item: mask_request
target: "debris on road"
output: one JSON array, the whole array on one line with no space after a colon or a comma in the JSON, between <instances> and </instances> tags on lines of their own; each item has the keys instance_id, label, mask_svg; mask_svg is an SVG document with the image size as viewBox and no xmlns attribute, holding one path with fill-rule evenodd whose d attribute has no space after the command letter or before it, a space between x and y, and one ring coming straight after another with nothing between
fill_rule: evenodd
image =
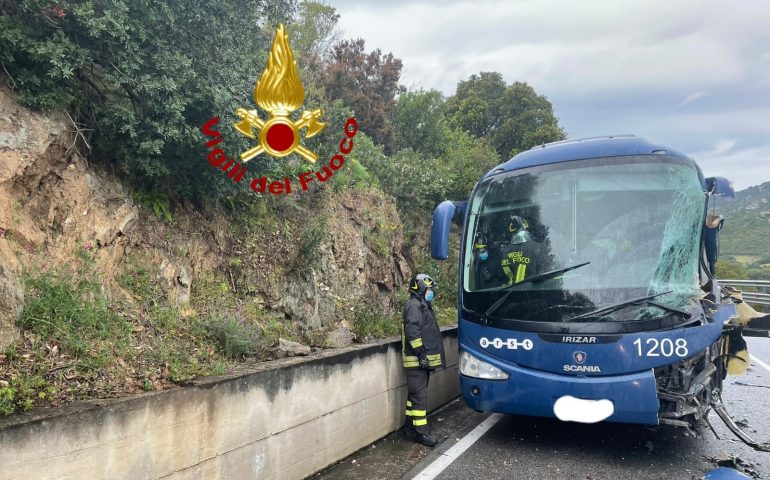
<instances>
[{"instance_id":1,"label":"debris on road","mask_svg":"<svg viewBox=\"0 0 770 480\"><path fill-rule=\"evenodd\" d=\"M723 451L722 451L713 457L709 458L709 461L715 462L718 466L730 468L734 469L751 477L751 478L758 479L762 478L761 476L753 464L734 454L729 454Z\"/></svg>"},{"instance_id":2,"label":"debris on road","mask_svg":"<svg viewBox=\"0 0 770 480\"><path fill-rule=\"evenodd\" d=\"M645 444L644 446L647 448L649 453L651 453L652 452L654 448L654 444L652 442L648 440Z\"/></svg>"},{"instance_id":3,"label":"debris on road","mask_svg":"<svg viewBox=\"0 0 770 480\"><path fill-rule=\"evenodd\" d=\"M770 388L770 385L763 385L745 381L735 381L734 383L735 385L746 386L759 387L766 388Z\"/></svg>"}]
</instances>

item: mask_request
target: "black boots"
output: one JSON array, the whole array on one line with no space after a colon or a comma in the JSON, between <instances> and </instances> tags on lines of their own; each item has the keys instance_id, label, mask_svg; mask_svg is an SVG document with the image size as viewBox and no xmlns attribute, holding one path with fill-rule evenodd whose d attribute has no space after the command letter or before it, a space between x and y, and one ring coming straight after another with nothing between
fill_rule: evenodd
<instances>
[{"instance_id":1,"label":"black boots","mask_svg":"<svg viewBox=\"0 0 770 480\"><path fill-rule=\"evenodd\" d=\"M416 442L429 447L432 447L436 446L438 442L436 438L433 437L428 434L415 433L414 438L415 442Z\"/></svg>"},{"instance_id":2,"label":"black boots","mask_svg":"<svg viewBox=\"0 0 770 480\"><path fill-rule=\"evenodd\" d=\"M437 439L427 434L418 433L410 421L407 421L403 429L403 433L409 438L414 440L415 442L426 446L433 447L438 443Z\"/></svg>"}]
</instances>

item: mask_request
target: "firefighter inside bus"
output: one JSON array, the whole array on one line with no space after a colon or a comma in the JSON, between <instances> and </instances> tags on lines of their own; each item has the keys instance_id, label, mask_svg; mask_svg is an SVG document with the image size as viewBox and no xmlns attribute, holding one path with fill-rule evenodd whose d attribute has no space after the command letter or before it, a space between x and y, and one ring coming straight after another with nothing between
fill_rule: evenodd
<instances>
[{"instance_id":1,"label":"firefighter inside bus","mask_svg":"<svg viewBox=\"0 0 770 480\"><path fill-rule=\"evenodd\" d=\"M476 264L475 268L477 289L485 289L509 286L522 281L528 276L543 272L547 268L544 244L533 233L538 229L531 216L522 215L517 211L494 214L493 219L481 219L473 243L473 260Z\"/></svg>"}]
</instances>

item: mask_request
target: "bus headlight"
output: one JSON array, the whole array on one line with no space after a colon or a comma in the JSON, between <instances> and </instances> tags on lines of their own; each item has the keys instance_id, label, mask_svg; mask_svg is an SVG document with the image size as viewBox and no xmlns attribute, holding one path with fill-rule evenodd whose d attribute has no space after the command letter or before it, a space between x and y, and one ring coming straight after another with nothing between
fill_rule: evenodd
<instances>
[{"instance_id":1,"label":"bus headlight","mask_svg":"<svg viewBox=\"0 0 770 480\"><path fill-rule=\"evenodd\" d=\"M461 351L459 361L461 374L471 377L490 380L505 380L510 377L507 373L492 365L479 359L464 351Z\"/></svg>"}]
</instances>

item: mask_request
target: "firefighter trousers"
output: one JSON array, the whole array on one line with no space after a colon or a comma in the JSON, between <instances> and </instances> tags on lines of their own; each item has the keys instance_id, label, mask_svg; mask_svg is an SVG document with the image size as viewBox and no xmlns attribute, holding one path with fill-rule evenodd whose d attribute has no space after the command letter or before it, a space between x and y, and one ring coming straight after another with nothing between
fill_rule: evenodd
<instances>
[{"instance_id":1,"label":"firefighter trousers","mask_svg":"<svg viewBox=\"0 0 770 480\"><path fill-rule=\"evenodd\" d=\"M406 370L407 385L408 393L406 405L406 417L407 427L412 426L416 432L423 434L428 434L427 417L428 382L429 384L430 370L416 368Z\"/></svg>"}]
</instances>

